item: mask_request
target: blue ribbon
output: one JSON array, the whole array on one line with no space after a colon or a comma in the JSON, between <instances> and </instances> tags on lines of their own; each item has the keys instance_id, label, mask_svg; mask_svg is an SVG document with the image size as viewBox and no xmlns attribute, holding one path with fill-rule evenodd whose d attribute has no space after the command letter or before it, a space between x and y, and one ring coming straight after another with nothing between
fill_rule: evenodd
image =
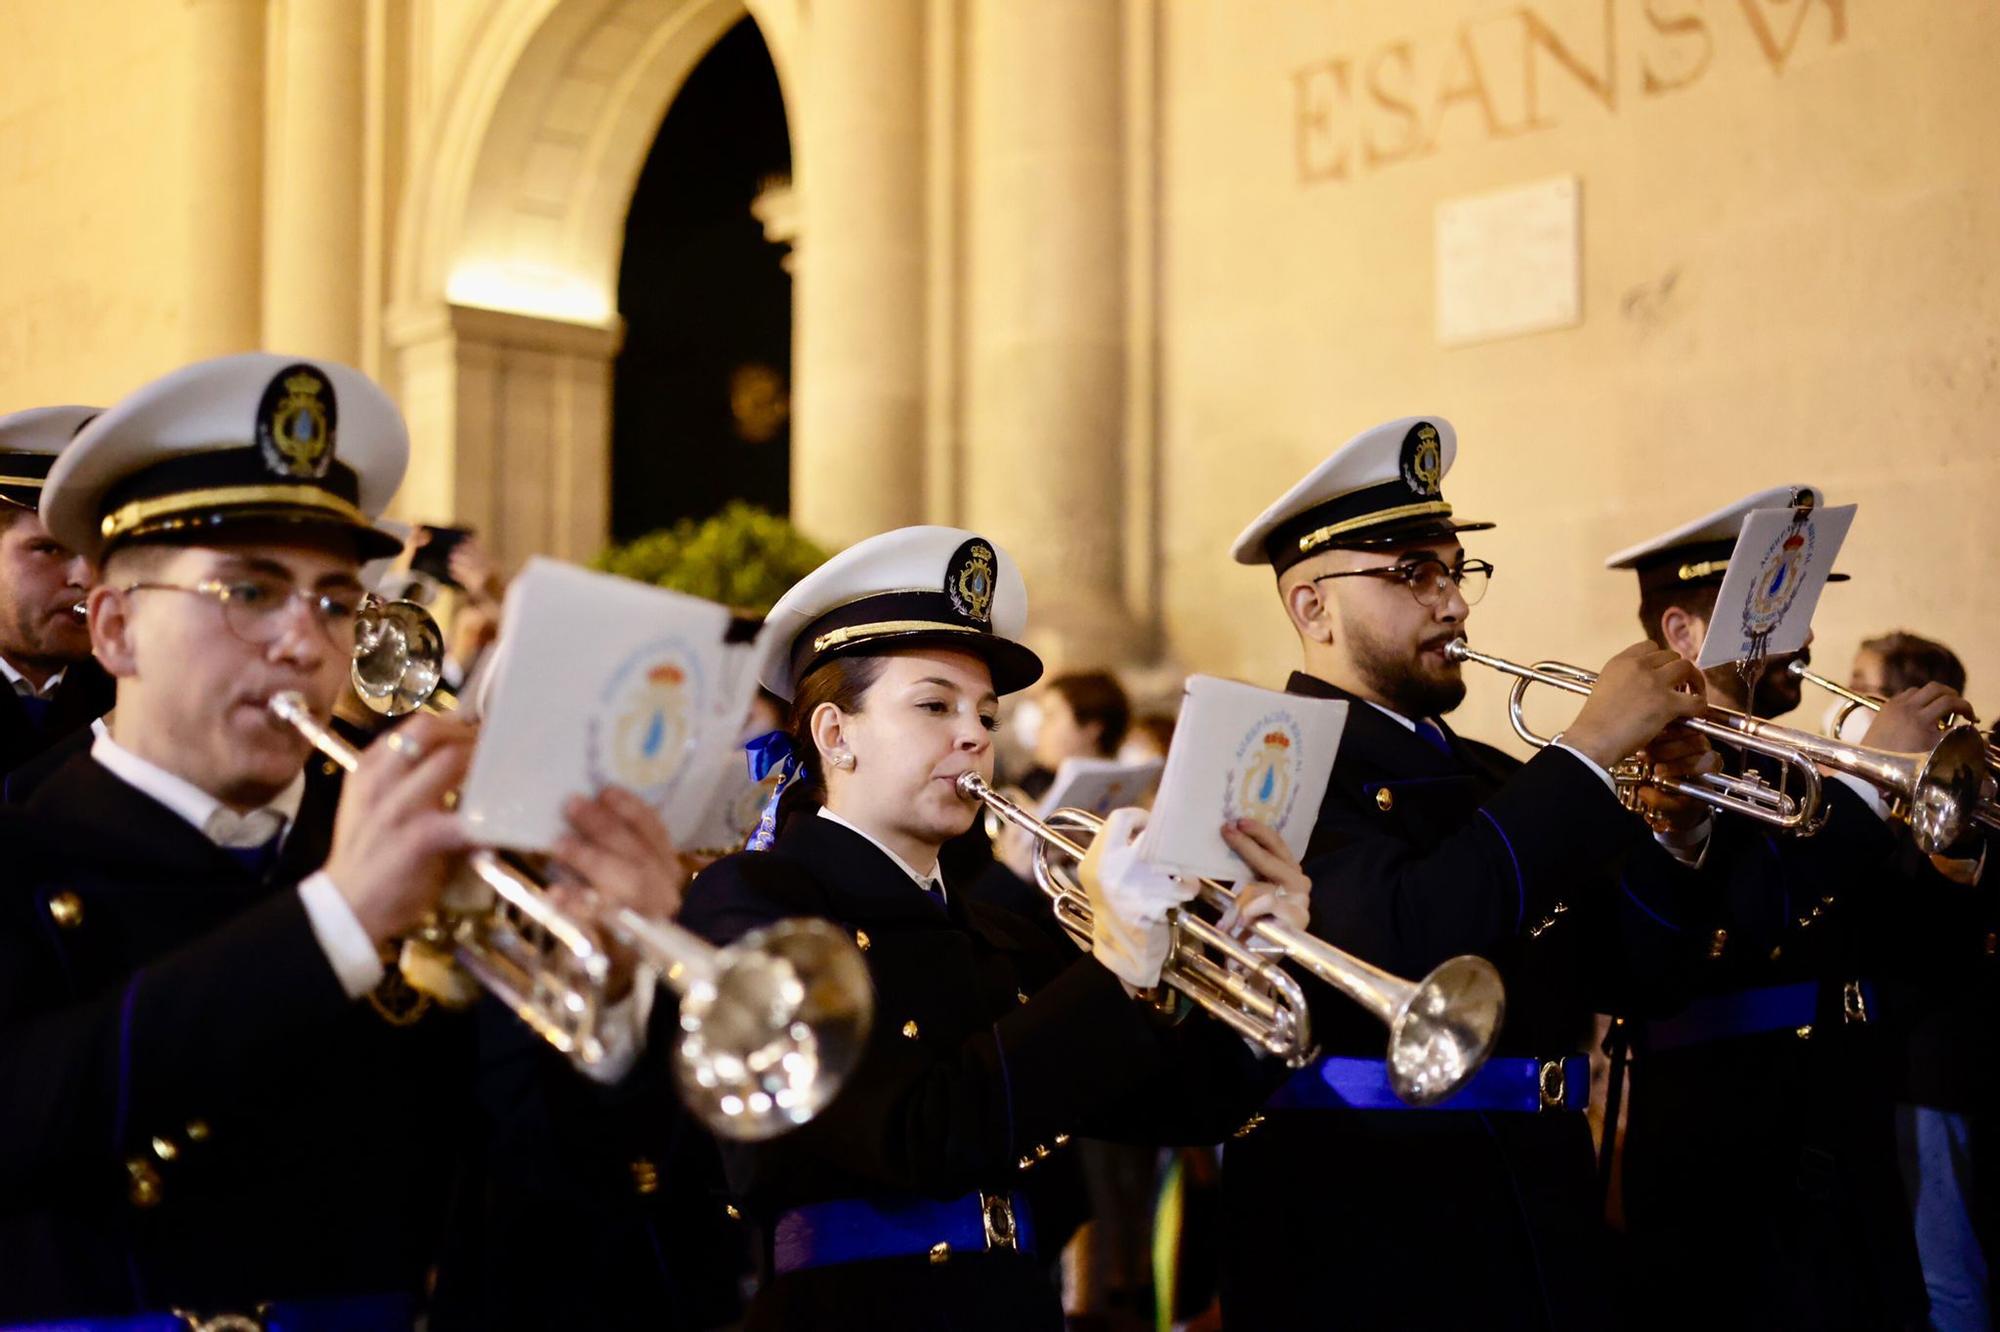
<instances>
[{"instance_id":1,"label":"blue ribbon","mask_svg":"<svg viewBox=\"0 0 2000 1332\"><path fill-rule=\"evenodd\" d=\"M779 729L754 737L744 744L752 781L761 783L775 770L781 775L760 815L758 825L745 846L749 851L766 851L775 843L778 808L784 792L803 770L803 766L787 734Z\"/></svg>"},{"instance_id":2,"label":"blue ribbon","mask_svg":"<svg viewBox=\"0 0 2000 1332\"><path fill-rule=\"evenodd\" d=\"M789 735L784 730L773 730L753 737L744 743L751 781L759 784L773 771L794 758L794 749Z\"/></svg>"}]
</instances>

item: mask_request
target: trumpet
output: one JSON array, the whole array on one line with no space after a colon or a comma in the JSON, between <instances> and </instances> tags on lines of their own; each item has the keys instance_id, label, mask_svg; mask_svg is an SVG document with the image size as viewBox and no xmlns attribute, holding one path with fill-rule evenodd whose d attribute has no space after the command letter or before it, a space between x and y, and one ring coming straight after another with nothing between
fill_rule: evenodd
<instances>
[{"instance_id":1,"label":"trumpet","mask_svg":"<svg viewBox=\"0 0 2000 1332\"><path fill-rule=\"evenodd\" d=\"M1821 824L1821 778L1817 767L1791 747L1752 733L1740 723L1755 720L1727 709L1713 707L1683 724L1715 741L1777 760L1783 767L1776 787L1755 774L1700 774L1691 779L1655 777L1637 755L1617 763L1611 773L1622 804L1636 810L1640 791L1648 787L1684 795L1721 810L1764 822L1785 831L1809 835ZM1516 734L1532 747L1543 748L1552 741L1533 730L1524 719L1524 701L1529 688L1538 683L1587 697L1597 681L1596 672L1558 661L1545 661L1526 666L1474 650L1463 637L1446 645L1446 655L1451 661L1477 663L1517 678L1509 699L1509 721ZM1796 773L1800 788L1789 791L1785 778Z\"/></svg>"},{"instance_id":2,"label":"trumpet","mask_svg":"<svg viewBox=\"0 0 2000 1332\"><path fill-rule=\"evenodd\" d=\"M1836 712L1830 729L1836 736L1844 730L1846 723L1856 710L1863 709L1878 713L1883 705L1882 699L1853 690L1813 671L1801 661L1795 659L1785 668L1793 678L1816 686L1844 700L1842 707ZM1988 828L2000 828L2000 805L1990 793L1979 804L1974 816L1977 822ZM2000 748L1988 743L1983 746L1984 761L1990 773L2000 776ZM1940 719L1940 730L1964 729L1948 719Z\"/></svg>"},{"instance_id":3,"label":"trumpet","mask_svg":"<svg viewBox=\"0 0 2000 1332\"><path fill-rule=\"evenodd\" d=\"M1938 853L1961 839L1986 797L1987 776L1977 735L1959 727L1928 753L1897 753L1848 744L1711 704L1696 716L1675 723L1735 749L1772 758L1783 766L1776 787L1752 775L1707 774L1694 781L1654 778L1636 757L1619 764L1612 774L1625 804L1635 804L1638 789L1649 785L1683 794L1723 811L1737 813L1792 832L1811 834L1824 821L1819 769L1855 776L1890 794L1897 817L1908 824L1921 850ZM1551 742L1530 730L1522 715L1522 702L1528 686L1537 683L1588 696L1598 678L1594 672L1555 661L1526 666L1475 651L1461 638L1446 646L1446 656L1455 661L1473 661L1517 678L1509 701L1510 722L1525 742L1540 747ZM1801 786L1795 795L1786 789L1785 774L1797 773Z\"/></svg>"},{"instance_id":4,"label":"trumpet","mask_svg":"<svg viewBox=\"0 0 2000 1332\"><path fill-rule=\"evenodd\" d=\"M1504 1016L1504 990L1497 972L1485 959L1469 955L1449 959L1418 982L1410 982L1268 917L1252 926L1252 936L1356 1002L1389 1027L1387 1067L1392 1088L1405 1102L1420 1106L1443 1100L1459 1089L1489 1056ZM1297 1068L1313 1058L1309 1011L1301 985L1275 961L1187 909L1176 909L1170 917L1171 940L1160 980L1238 1032L1249 1043ZM1059 809L1042 821L996 790L976 772L957 777L957 793L1035 837L1034 881L1051 900L1058 923L1084 950L1091 948L1093 912L1075 871L1088 850L1073 834L1097 835L1104 820L1084 810ZM1213 910L1227 910L1235 896L1219 882L1199 879L1197 897ZM1071 862L1067 868L1052 863L1057 854Z\"/></svg>"},{"instance_id":5,"label":"trumpet","mask_svg":"<svg viewBox=\"0 0 2000 1332\"><path fill-rule=\"evenodd\" d=\"M683 1100L713 1131L732 1139L757 1141L806 1122L830 1101L860 1057L872 1017L872 988L865 965L847 936L823 920L784 921L753 931L722 949L678 926L619 905L577 921L550 901L545 887L528 870L493 849L479 849L466 858L478 885L456 884L432 919L404 944L404 966L420 980L448 960L473 978L557 1050L591 1064L605 1055L596 1025L606 1005L611 962L592 930L631 950L681 997L676 1073ZM352 773L360 753L314 718L301 694L287 690L268 701L271 711L306 737L321 753Z\"/></svg>"},{"instance_id":6,"label":"trumpet","mask_svg":"<svg viewBox=\"0 0 2000 1332\"><path fill-rule=\"evenodd\" d=\"M597 1024L607 1004L612 959L597 940L606 937L632 952L680 997L680 1037L673 1055L682 1101L718 1136L759 1141L808 1121L834 1097L861 1057L873 1016L873 990L866 966L849 937L824 920L787 920L752 931L721 949L677 925L619 905L578 920L550 901L546 887L517 857L485 847L466 857L471 878L450 883L432 917L404 942L399 965L412 986L447 1002L469 1002L465 976L491 993L552 1047L589 1065L605 1056ZM358 634L351 674L362 697L386 700L399 716L427 703L441 676L442 638L428 612L413 603L393 602L374 607L384 618L378 634ZM302 695L286 690L267 700L269 709L329 759L352 773L360 753L316 718Z\"/></svg>"}]
</instances>

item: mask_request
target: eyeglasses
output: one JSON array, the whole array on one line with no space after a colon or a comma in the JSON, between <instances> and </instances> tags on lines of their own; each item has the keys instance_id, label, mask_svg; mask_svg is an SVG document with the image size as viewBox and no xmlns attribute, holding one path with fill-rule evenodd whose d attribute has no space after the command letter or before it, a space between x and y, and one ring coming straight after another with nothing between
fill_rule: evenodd
<instances>
[{"instance_id":1,"label":"eyeglasses","mask_svg":"<svg viewBox=\"0 0 2000 1332\"><path fill-rule=\"evenodd\" d=\"M126 593L142 590L175 590L205 597L220 603L225 624L236 637L252 646L267 646L283 634L286 610L295 599L304 603L315 625L336 645L353 645L357 619L365 597L361 588L331 592L312 592L275 577L244 576L230 579L211 579L188 585L147 582L131 583L123 589Z\"/></svg>"},{"instance_id":2,"label":"eyeglasses","mask_svg":"<svg viewBox=\"0 0 2000 1332\"><path fill-rule=\"evenodd\" d=\"M1446 598L1448 587L1455 585L1460 597L1467 606L1475 604L1483 597L1494 567L1484 560L1468 560L1454 568L1435 558L1430 558L1389 566L1324 574L1310 580L1316 583L1326 579L1352 577L1373 577L1403 582L1421 607L1434 608Z\"/></svg>"}]
</instances>

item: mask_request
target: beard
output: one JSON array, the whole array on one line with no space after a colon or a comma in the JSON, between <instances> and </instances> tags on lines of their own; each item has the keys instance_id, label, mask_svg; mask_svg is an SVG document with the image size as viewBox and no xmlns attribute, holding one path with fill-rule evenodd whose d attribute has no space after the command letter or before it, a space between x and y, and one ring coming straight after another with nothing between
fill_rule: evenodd
<instances>
[{"instance_id":1,"label":"beard","mask_svg":"<svg viewBox=\"0 0 2000 1332\"><path fill-rule=\"evenodd\" d=\"M10 658L31 669L54 672L90 656L91 648L88 632L67 607L52 614L47 608L14 605L5 618L5 651Z\"/></svg>"},{"instance_id":2,"label":"beard","mask_svg":"<svg viewBox=\"0 0 2000 1332\"><path fill-rule=\"evenodd\" d=\"M1423 654L1426 649L1462 635L1457 628L1436 628L1418 642L1393 642L1374 631L1371 625L1342 616L1342 628L1349 645L1349 656L1362 681L1395 711L1412 720L1445 715L1456 708L1467 694L1460 664L1438 661Z\"/></svg>"},{"instance_id":3,"label":"beard","mask_svg":"<svg viewBox=\"0 0 2000 1332\"><path fill-rule=\"evenodd\" d=\"M1794 659L1810 665L1810 653L1807 648L1796 653L1768 658L1761 664L1753 692L1749 687L1745 676L1734 662L1711 668L1704 673L1711 696L1755 717L1769 719L1784 716L1800 706L1804 684L1789 674L1787 668Z\"/></svg>"}]
</instances>

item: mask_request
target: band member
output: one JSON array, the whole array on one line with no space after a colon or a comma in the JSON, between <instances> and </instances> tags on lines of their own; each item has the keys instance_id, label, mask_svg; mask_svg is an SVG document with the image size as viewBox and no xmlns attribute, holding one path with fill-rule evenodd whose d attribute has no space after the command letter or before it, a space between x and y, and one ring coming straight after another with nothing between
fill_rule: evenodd
<instances>
[{"instance_id":1,"label":"band member","mask_svg":"<svg viewBox=\"0 0 2000 1332\"><path fill-rule=\"evenodd\" d=\"M1085 955L1038 924L973 898L935 870L941 846L968 828L975 810L954 793L960 773L991 774L998 698L1035 682L1043 666L1023 643L1027 592L1012 559L993 543L958 529L917 526L874 537L840 554L789 591L770 614L774 646L763 684L788 703L797 774L774 810L775 845L721 859L692 884L683 921L721 943L782 916L823 916L851 930L871 969L877 1004L870 1046L842 1094L812 1124L769 1144L725 1151L746 1212L765 1230L771 1273L751 1309L751 1327L1060 1329L1064 1325L1049 1267L1076 1219L1071 1135L1215 1140L1271 1087L1283 1068L1257 1059L1223 1024L1197 1016L1173 1028L1132 994L1157 982L1167 946L1163 908L1189 891L1143 868L1087 875L1095 918L1093 951ZM1264 881L1244 888L1243 916L1304 920L1306 883L1270 828L1245 822L1222 834ZM1100 839L1117 850L1135 812L1121 815Z\"/></svg>"},{"instance_id":2,"label":"band member","mask_svg":"<svg viewBox=\"0 0 2000 1332\"><path fill-rule=\"evenodd\" d=\"M1811 837L1784 837L1747 818L1719 818L1702 872L1722 909L1696 967L1696 998L1675 1016L1633 1025L1632 1089L1622 1177L1635 1320L1644 1325L1818 1328L1908 1326L1921 1319L1924 1302L1898 1179L1877 978L1914 925L1963 893L1944 882L1888 823L1883 795L1852 776L1823 781L1824 825ZM1610 557L1606 567L1636 573L1642 626L1653 641L1694 662L1715 625L1717 596L1746 516L1756 509L1791 508L1802 486L1763 490ZM1925 752L1938 742L1940 721L1971 711L1954 689L1932 684L1900 692L1872 718L1860 742L1875 749ZM1709 697L1731 708L1774 719L1797 708L1801 685L1785 668L1800 653L1768 659L1749 674L1730 664L1706 671ZM1750 766L1775 777L1773 764L1758 758ZM1734 1295L1720 1306L1709 1296L1724 1288Z\"/></svg>"},{"instance_id":3,"label":"band member","mask_svg":"<svg viewBox=\"0 0 2000 1332\"><path fill-rule=\"evenodd\" d=\"M1439 417L1397 419L1356 436L1270 507L1234 543L1238 563L1271 566L1304 658L1287 689L1352 705L1304 866L1313 880L1312 933L1400 975L1419 976L1457 953L1483 954L1502 970L1509 1001L1495 1056L1464 1090L1434 1109L1409 1109L1390 1093L1379 1032L1323 992L1313 1019L1326 1056L1294 1076L1224 1153L1224 1319L1230 1327L1597 1328L1606 1314L1596 1287L1603 1253L1585 1107L1592 1014L1611 995L1677 974L1693 878L1619 801L1608 767L1654 743L1653 757L1670 770L1696 770L1714 760L1697 741L1660 738L1663 727L1700 709L1700 675L1671 652L1640 644L1610 659L1584 708L1559 739L1525 764L1452 732L1441 719L1462 701L1466 685L1444 646L1461 635L1493 569L1466 554L1459 537L1492 525L1456 519L1440 488L1457 452L1454 428ZM1691 859L1700 846L1683 842L1698 813L1677 802L1657 802L1653 817Z\"/></svg>"},{"instance_id":4,"label":"band member","mask_svg":"<svg viewBox=\"0 0 2000 1332\"><path fill-rule=\"evenodd\" d=\"M561 1219L481 1216L484 1172L505 1170L507 1134L527 1130L475 1100L473 1015L444 1012L385 977L384 950L429 910L466 839L447 803L470 758L466 727L418 717L365 754L328 825L307 778L308 745L265 707L275 691L298 690L322 719L349 672L360 563L385 541L370 523L395 491L408 455L404 426L390 401L361 374L341 366L255 353L199 363L147 386L90 422L48 476L40 516L58 542L101 565L88 605L93 649L118 682L110 729L50 775L27 804L0 821L9 892L0 904L0 1138L0 1317L234 1315L359 1328L407 1328L435 1277L438 1327L506 1325L463 1289L461 1273ZM574 808L572 858L597 890L650 911L671 908L679 886L659 830L610 793ZM618 1183L598 1207L642 1227L623 1155L629 1146L600 1131L570 1136L566 1159ZM599 1090L554 1058L537 1112L594 1124ZM635 993L617 1010L623 1039L601 1076L619 1077L641 1048Z\"/></svg>"},{"instance_id":5,"label":"band member","mask_svg":"<svg viewBox=\"0 0 2000 1332\"><path fill-rule=\"evenodd\" d=\"M10 688L0 692L0 778L65 736L88 725L110 707L112 682L91 656L89 631L79 610L91 583L88 562L50 536L36 512L47 472L78 429L99 411L95 407L65 406L33 409L0 417L0 671Z\"/></svg>"}]
</instances>

